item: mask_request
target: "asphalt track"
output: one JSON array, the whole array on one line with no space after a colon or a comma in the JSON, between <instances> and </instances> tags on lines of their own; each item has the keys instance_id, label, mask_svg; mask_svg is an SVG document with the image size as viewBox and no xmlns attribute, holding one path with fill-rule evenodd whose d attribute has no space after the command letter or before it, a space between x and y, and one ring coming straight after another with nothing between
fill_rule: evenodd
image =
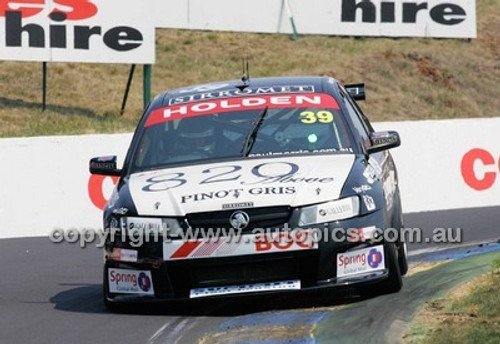
<instances>
[{"instance_id":1,"label":"asphalt track","mask_svg":"<svg viewBox=\"0 0 500 344\"><path fill-rule=\"evenodd\" d=\"M482 254L454 261L432 269L412 274L405 279L405 285L400 293L363 299L348 290L333 293L297 298L283 297L238 299L231 301L204 301L188 304L168 304L140 309L127 313L111 313L102 306L101 286L102 250L90 246L84 249L72 244L53 244L46 238L0 239L0 343L155 343L224 343L228 342L277 344L284 343L354 343L365 342L396 343L400 341L411 315L424 301L440 295L462 281L486 271L491 254ZM486 208L412 214L405 216L405 226L424 228L424 236L429 236L434 227L459 227L463 229L462 245L483 242L499 242L500 230L497 220L500 207ZM426 261L435 259L448 260L499 249L500 245L496 244L469 247L463 250L452 244L453 251L435 252L444 247L431 243L409 245L414 267L424 266Z\"/></svg>"}]
</instances>

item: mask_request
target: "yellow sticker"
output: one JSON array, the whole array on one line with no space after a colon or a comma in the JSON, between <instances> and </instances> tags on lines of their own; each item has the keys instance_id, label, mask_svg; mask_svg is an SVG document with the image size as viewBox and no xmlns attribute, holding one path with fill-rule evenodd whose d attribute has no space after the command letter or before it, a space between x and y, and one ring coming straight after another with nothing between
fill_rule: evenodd
<instances>
[{"instance_id":1,"label":"yellow sticker","mask_svg":"<svg viewBox=\"0 0 500 344\"><path fill-rule=\"evenodd\" d=\"M305 124L311 124L316 122L317 120L317 119L314 112L310 111L305 111L300 114L301 122Z\"/></svg>"},{"instance_id":2,"label":"yellow sticker","mask_svg":"<svg viewBox=\"0 0 500 344\"><path fill-rule=\"evenodd\" d=\"M333 122L334 118L334 116L332 112L324 110L323 110L316 112L316 113L312 111L305 111L300 113L300 118L302 123L307 124L312 124L317 122L324 123L329 123Z\"/></svg>"}]
</instances>

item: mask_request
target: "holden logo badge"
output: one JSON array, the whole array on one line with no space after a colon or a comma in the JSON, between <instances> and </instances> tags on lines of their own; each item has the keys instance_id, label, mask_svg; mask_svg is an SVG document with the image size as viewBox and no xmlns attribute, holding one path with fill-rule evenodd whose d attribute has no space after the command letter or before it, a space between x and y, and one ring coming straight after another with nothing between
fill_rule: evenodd
<instances>
[{"instance_id":1,"label":"holden logo badge","mask_svg":"<svg viewBox=\"0 0 500 344\"><path fill-rule=\"evenodd\" d=\"M241 211L236 211L230 216L229 221L232 227L236 229L243 229L247 227L250 221L249 215L245 212Z\"/></svg>"}]
</instances>

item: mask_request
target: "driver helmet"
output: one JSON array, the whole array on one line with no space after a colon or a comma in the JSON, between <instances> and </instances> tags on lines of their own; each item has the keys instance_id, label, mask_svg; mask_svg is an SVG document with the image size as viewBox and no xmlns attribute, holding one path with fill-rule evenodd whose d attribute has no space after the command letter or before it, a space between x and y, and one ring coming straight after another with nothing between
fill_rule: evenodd
<instances>
[{"instance_id":1,"label":"driver helmet","mask_svg":"<svg viewBox=\"0 0 500 344\"><path fill-rule=\"evenodd\" d=\"M215 131L215 121L205 116L198 116L200 117L186 118L181 120L177 129L177 145L182 149L189 151L200 151L209 154L213 154L215 147L215 142L216 138Z\"/></svg>"}]
</instances>

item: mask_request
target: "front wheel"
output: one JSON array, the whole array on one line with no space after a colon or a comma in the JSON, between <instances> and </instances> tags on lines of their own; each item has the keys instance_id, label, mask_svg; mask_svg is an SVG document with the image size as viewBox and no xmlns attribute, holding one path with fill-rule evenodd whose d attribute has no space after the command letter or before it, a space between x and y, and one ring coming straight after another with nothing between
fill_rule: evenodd
<instances>
[{"instance_id":1,"label":"front wheel","mask_svg":"<svg viewBox=\"0 0 500 344\"><path fill-rule=\"evenodd\" d=\"M106 275L107 270L105 266L103 272L103 286L102 290L103 302L104 305L107 309L112 310L114 305L113 303L108 300L108 296L107 279L107 273Z\"/></svg>"},{"instance_id":2,"label":"front wheel","mask_svg":"<svg viewBox=\"0 0 500 344\"><path fill-rule=\"evenodd\" d=\"M383 294L387 294L399 292L402 287L402 277L398 257L398 247L393 243L384 243L384 249L385 255L386 265L389 271L388 277L382 281L375 284L362 287L360 291L361 296L368 297Z\"/></svg>"},{"instance_id":3,"label":"front wheel","mask_svg":"<svg viewBox=\"0 0 500 344\"><path fill-rule=\"evenodd\" d=\"M393 243L385 243L384 248L387 259L387 265L389 272L389 276L379 284L376 286L380 291L382 293L394 293L399 291L402 287L402 276L399 263L397 246Z\"/></svg>"},{"instance_id":4,"label":"front wheel","mask_svg":"<svg viewBox=\"0 0 500 344\"><path fill-rule=\"evenodd\" d=\"M406 275L408 271L407 249L407 245L405 241L401 241L398 246L398 263L400 268L400 272L402 276Z\"/></svg>"},{"instance_id":5,"label":"front wheel","mask_svg":"<svg viewBox=\"0 0 500 344\"><path fill-rule=\"evenodd\" d=\"M106 267L104 267L103 274L103 303L106 309L110 311L121 311L123 306L119 303L110 301L108 298L109 294L108 284L107 277L107 271Z\"/></svg>"}]
</instances>

